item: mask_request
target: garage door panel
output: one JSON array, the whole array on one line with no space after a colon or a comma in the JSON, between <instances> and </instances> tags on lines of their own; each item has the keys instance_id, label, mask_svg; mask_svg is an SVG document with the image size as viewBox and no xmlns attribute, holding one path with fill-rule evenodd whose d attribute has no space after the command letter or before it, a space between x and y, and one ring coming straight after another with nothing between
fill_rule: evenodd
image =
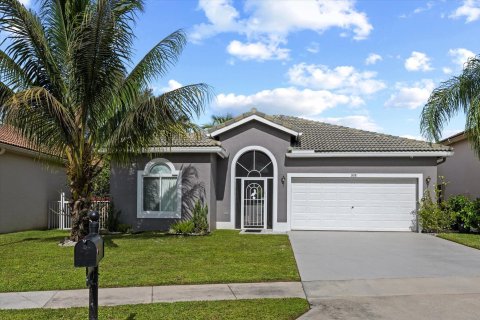
<instances>
[{"instance_id":1,"label":"garage door panel","mask_svg":"<svg viewBox=\"0 0 480 320\"><path fill-rule=\"evenodd\" d=\"M312 230L355 230L378 231L410 231L415 217L417 190L416 182L411 179L396 179L388 181L384 179L370 179L366 182L359 179L348 179L344 178L339 181L331 178L327 181L318 178L312 179L304 178L303 181L293 181L291 188L291 229Z\"/></svg>"}]
</instances>

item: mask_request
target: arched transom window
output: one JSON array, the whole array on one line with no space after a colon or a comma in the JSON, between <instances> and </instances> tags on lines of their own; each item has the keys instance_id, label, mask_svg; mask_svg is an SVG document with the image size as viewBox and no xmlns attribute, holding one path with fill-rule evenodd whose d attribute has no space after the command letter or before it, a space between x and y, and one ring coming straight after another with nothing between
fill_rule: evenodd
<instances>
[{"instance_id":1,"label":"arched transom window","mask_svg":"<svg viewBox=\"0 0 480 320\"><path fill-rule=\"evenodd\" d=\"M236 167L236 177L273 177L273 165L271 160L268 155L260 151L256 150L252 150L245 153L237 160Z\"/></svg>"},{"instance_id":2,"label":"arched transom window","mask_svg":"<svg viewBox=\"0 0 480 320\"><path fill-rule=\"evenodd\" d=\"M165 159L154 159L147 164L144 171L139 171L138 175L137 214L137 218L181 218L180 210L181 206L181 192L179 174L175 169L172 163Z\"/></svg>"}]
</instances>

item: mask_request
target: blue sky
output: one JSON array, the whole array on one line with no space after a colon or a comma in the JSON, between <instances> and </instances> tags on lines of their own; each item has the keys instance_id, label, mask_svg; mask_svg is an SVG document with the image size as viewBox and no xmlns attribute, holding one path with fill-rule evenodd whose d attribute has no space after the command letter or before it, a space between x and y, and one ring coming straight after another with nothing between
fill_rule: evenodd
<instances>
[{"instance_id":1,"label":"blue sky","mask_svg":"<svg viewBox=\"0 0 480 320\"><path fill-rule=\"evenodd\" d=\"M320 1L312 0L232 1L226 0L198 1L146 0L145 12L139 16L136 32L137 38L136 47L138 60L164 36L179 28L185 29L189 36L189 42L179 62L166 77L152 84L156 94L189 83L204 82L214 87L216 98L207 108L198 123L206 123L212 114L239 113L247 111L253 107L270 114L287 114L396 135L419 138L419 114L432 89L442 82L459 73L464 62L468 57L480 52L480 0L454 1ZM463 130L463 117L458 116L445 128L444 137Z\"/></svg>"}]
</instances>

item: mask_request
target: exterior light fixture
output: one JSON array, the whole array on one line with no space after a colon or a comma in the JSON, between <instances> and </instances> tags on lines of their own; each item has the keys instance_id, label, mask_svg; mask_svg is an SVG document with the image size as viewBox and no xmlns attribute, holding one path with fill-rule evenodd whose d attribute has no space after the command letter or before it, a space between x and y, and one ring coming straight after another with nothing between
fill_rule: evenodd
<instances>
[{"instance_id":1,"label":"exterior light fixture","mask_svg":"<svg viewBox=\"0 0 480 320\"><path fill-rule=\"evenodd\" d=\"M427 187L428 187L431 181L431 177L429 176L428 176L425 181L426 181L426 183Z\"/></svg>"},{"instance_id":2,"label":"exterior light fixture","mask_svg":"<svg viewBox=\"0 0 480 320\"><path fill-rule=\"evenodd\" d=\"M286 183L285 182L285 176L282 176L281 181L282 184Z\"/></svg>"}]
</instances>

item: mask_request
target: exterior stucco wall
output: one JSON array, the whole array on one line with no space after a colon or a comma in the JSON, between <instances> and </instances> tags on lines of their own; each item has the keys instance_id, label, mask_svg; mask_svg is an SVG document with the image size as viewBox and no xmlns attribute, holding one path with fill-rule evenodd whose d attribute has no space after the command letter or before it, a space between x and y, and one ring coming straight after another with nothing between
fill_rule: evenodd
<instances>
[{"instance_id":1,"label":"exterior stucco wall","mask_svg":"<svg viewBox=\"0 0 480 320\"><path fill-rule=\"evenodd\" d=\"M283 165L285 154L290 146L291 136L286 133L256 121L252 121L226 132L219 136L222 146L228 153L230 157L223 159L219 159L217 165L217 221L222 222L234 222L230 220L231 174L231 163L236 154L245 147L254 146L260 146L269 150L275 157L278 167L278 173L277 178L273 180L278 186L280 191L280 180L284 171ZM278 205L283 202L278 201Z\"/></svg>"},{"instance_id":2,"label":"exterior stucco wall","mask_svg":"<svg viewBox=\"0 0 480 320\"><path fill-rule=\"evenodd\" d=\"M214 191L212 181L212 172L216 162L211 160L211 154L160 154L162 155L150 156L146 155L138 158L136 162L127 167L117 165L113 163L111 169L110 192L116 210L120 210L120 222L130 225L135 231L158 230L167 230L171 224L178 219L154 218L141 219L137 218L137 172L144 169L146 164L151 160L155 158L163 158L169 160L177 170L190 165L197 169L199 177L198 181L204 183L205 187L207 203L209 208L209 224L212 229L216 226L215 211L215 203L211 195Z\"/></svg>"},{"instance_id":3,"label":"exterior stucco wall","mask_svg":"<svg viewBox=\"0 0 480 320\"><path fill-rule=\"evenodd\" d=\"M48 218L47 219L48 201L59 199L60 192L67 190L67 185L65 171L61 165L49 162L42 161L32 156L17 153L7 150L4 154L0 156L0 233L3 233L35 229L43 229L47 228Z\"/></svg>"},{"instance_id":4,"label":"exterior stucco wall","mask_svg":"<svg viewBox=\"0 0 480 320\"><path fill-rule=\"evenodd\" d=\"M480 161L472 149L468 140L462 140L451 145L454 149L454 155L446 159L446 161L438 167L438 174L445 177L446 182L448 183L445 189L445 195L448 199L449 196L461 194L467 195L473 198L480 197Z\"/></svg>"}]
</instances>

